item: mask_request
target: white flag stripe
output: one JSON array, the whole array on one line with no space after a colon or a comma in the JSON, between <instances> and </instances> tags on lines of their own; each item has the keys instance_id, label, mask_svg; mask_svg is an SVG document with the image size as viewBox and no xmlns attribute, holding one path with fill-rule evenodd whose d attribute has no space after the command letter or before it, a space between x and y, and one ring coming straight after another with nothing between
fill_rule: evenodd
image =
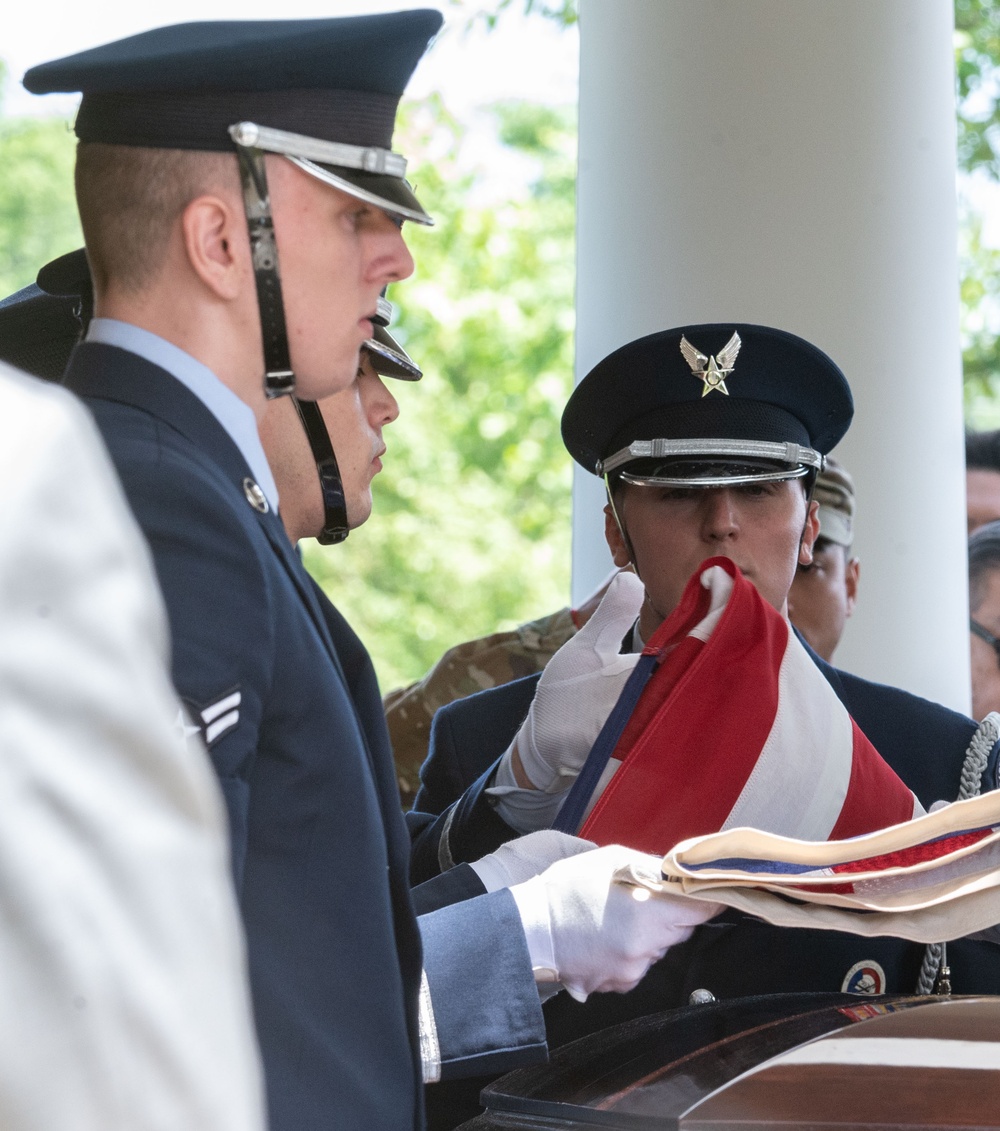
<instances>
[{"instance_id":1,"label":"white flag stripe","mask_svg":"<svg viewBox=\"0 0 1000 1131\"><path fill-rule=\"evenodd\" d=\"M1000 1043L995 1041L953 1040L934 1038L912 1038L866 1037L856 1036L821 1040L796 1048L770 1062L765 1068L777 1064L814 1064L875 1065L882 1067L951 1068L995 1071L1000 1068Z\"/></svg>"},{"instance_id":2,"label":"white flag stripe","mask_svg":"<svg viewBox=\"0 0 1000 1131\"><path fill-rule=\"evenodd\" d=\"M847 794L853 763L853 732L850 716L832 688L791 631L779 671L778 706L773 724L759 758L722 829L750 826L781 835L808 840L827 840L839 817Z\"/></svg>"},{"instance_id":3,"label":"white flag stripe","mask_svg":"<svg viewBox=\"0 0 1000 1131\"><path fill-rule=\"evenodd\" d=\"M241 702L241 692L237 691L223 699L203 709L200 713L203 721L206 725L211 723L220 715L238 706Z\"/></svg>"},{"instance_id":4,"label":"white flag stripe","mask_svg":"<svg viewBox=\"0 0 1000 1131\"><path fill-rule=\"evenodd\" d=\"M238 722L239 714L238 710L233 710L206 728L205 737L205 742L209 745L224 731Z\"/></svg>"}]
</instances>

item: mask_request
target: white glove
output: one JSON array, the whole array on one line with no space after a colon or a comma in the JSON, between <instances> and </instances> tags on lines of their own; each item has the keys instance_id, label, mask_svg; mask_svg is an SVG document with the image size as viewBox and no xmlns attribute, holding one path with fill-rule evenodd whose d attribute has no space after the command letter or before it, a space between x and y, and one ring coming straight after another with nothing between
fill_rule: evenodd
<instances>
[{"instance_id":1,"label":"white glove","mask_svg":"<svg viewBox=\"0 0 1000 1131\"><path fill-rule=\"evenodd\" d=\"M522 883L540 874L558 860L592 850L596 847L592 842L551 829L544 829L513 840L501 845L496 851L470 864L489 892Z\"/></svg>"},{"instance_id":2,"label":"white glove","mask_svg":"<svg viewBox=\"0 0 1000 1131\"><path fill-rule=\"evenodd\" d=\"M583 628L557 651L544 669L527 716L518 733L515 743L524 773L538 790L558 794L572 785L621 692L638 659L638 653L620 653L623 635L632 627L644 600L644 584L631 572L622 572L615 577L595 613Z\"/></svg>"},{"instance_id":3,"label":"white glove","mask_svg":"<svg viewBox=\"0 0 1000 1131\"><path fill-rule=\"evenodd\" d=\"M558 861L542 874L510 889L519 909L537 982L560 981L573 998L583 1002L590 993L601 991L626 992L638 984L652 964L672 946L688 939L695 927L724 910L720 905L668 894L659 894L613 881L616 871L630 864L659 875L660 859L620 846L608 846Z\"/></svg>"}]
</instances>

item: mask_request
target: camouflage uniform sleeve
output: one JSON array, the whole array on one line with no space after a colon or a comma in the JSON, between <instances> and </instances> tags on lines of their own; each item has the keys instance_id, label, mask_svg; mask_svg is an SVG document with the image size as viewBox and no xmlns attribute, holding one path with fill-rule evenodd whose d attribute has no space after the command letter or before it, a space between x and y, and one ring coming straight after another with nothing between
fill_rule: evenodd
<instances>
[{"instance_id":1,"label":"camouflage uniform sleeve","mask_svg":"<svg viewBox=\"0 0 1000 1131\"><path fill-rule=\"evenodd\" d=\"M409 809L419 787L419 770L427 755L431 721L439 707L471 694L541 671L551 657L576 631L570 608L564 608L509 631L494 634L457 645L447 651L421 680L405 688L392 691L385 696L384 703L403 807Z\"/></svg>"}]
</instances>

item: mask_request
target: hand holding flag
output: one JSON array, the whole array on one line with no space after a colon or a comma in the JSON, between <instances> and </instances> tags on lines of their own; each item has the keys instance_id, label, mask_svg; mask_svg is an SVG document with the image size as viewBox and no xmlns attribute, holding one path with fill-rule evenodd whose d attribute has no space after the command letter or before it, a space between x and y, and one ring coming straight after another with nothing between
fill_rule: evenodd
<instances>
[{"instance_id":1,"label":"hand holding flag","mask_svg":"<svg viewBox=\"0 0 1000 1131\"><path fill-rule=\"evenodd\" d=\"M570 787L639 658L638 653L621 653L622 638L633 627L644 598L644 587L636 575L623 571L614 578L596 611L584 627L555 653L543 672L526 719L514 740L524 774L536 789L549 793L559 793Z\"/></svg>"}]
</instances>

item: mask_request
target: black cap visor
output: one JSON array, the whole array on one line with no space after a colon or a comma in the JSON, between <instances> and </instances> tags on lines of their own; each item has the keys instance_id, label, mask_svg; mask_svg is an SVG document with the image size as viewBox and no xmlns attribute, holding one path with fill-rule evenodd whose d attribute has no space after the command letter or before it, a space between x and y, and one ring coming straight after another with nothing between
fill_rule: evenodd
<instances>
[{"instance_id":1,"label":"black cap visor","mask_svg":"<svg viewBox=\"0 0 1000 1131\"><path fill-rule=\"evenodd\" d=\"M363 349L368 353L372 366L379 375L408 381L419 381L423 375L421 370L386 329L375 322L373 336L364 343Z\"/></svg>"},{"instance_id":2,"label":"black cap visor","mask_svg":"<svg viewBox=\"0 0 1000 1131\"><path fill-rule=\"evenodd\" d=\"M325 183L361 200L374 205L400 220L407 220L429 226L435 222L423 208L406 180L382 174L374 174L359 170L322 164L286 153L287 158L304 171Z\"/></svg>"},{"instance_id":3,"label":"black cap visor","mask_svg":"<svg viewBox=\"0 0 1000 1131\"><path fill-rule=\"evenodd\" d=\"M681 458L667 460L637 460L624 465L619 471L609 473L633 485L690 488L721 488L767 482L776 482L801 478L815 470L802 463L791 465L784 462L760 459L730 459L723 457L710 461Z\"/></svg>"}]
</instances>

